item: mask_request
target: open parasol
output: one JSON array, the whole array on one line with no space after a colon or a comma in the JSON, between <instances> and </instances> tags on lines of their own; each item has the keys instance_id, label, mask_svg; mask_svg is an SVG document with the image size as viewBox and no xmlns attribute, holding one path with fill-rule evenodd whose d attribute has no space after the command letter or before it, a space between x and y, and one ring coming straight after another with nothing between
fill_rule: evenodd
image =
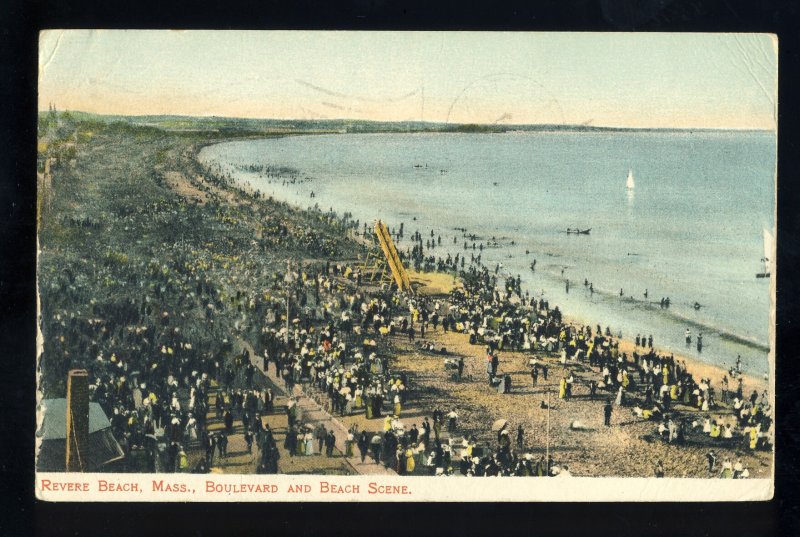
<instances>
[{"instance_id":1,"label":"open parasol","mask_svg":"<svg viewBox=\"0 0 800 537\"><path fill-rule=\"evenodd\" d=\"M508 422L506 419L498 419L493 423L492 428L492 432L498 432L502 430L507 426Z\"/></svg>"}]
</instances>

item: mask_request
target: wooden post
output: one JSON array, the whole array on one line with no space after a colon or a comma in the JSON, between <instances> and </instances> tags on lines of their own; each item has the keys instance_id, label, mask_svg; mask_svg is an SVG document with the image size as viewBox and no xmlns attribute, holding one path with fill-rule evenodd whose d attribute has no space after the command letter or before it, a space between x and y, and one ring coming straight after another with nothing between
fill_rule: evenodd
<instances>
[{"instance_id":1,"label":"wooden post","mask_svg":"<svg viewBox=\"0 0 800 537\"><path fill-rule=\"evenodd\" d=\"M85 457L88 451L89 429L89 399L88 374L86 370L71 370L68 372L67 387L66 414L66 471L71 472L82 472L87 470Z\"/></svg>"},{"instance_id":2,"label":"wooden post","mask_svg":"<svg viewBox=\"0 0 800 537\"><path fill-rule=\"evenodd\" d=\"M291 280L290 273L290 261L291 260L287 259L287 273L285 278L286 282L286 332L285 341L287 352L287 356L289 351L289 341L290 319L290 292L289 285Z\"/></svg>"},{"instance_id":3,"label":"wooden post","mask_svg":"<svg viewBox=\"0 0 800 537\"><path fill-rule=\"evenodd\" d=\"M550 477L550 391L548 388L547 395L547 419L546 442L546 466L547 476Z\"/></svg>"}]
</instances>

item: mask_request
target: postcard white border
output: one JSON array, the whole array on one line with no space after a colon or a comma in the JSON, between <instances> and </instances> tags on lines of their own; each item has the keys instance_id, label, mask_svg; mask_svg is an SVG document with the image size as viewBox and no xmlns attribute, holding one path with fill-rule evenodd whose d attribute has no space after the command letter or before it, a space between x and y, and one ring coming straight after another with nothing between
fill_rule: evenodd
<instances>
[{"instance_id":1,"label":"postcard white border","mask_svg":"<svg viewBox=\"0 0 800 537\"><path fill-rule=\"evenodd\" d=\"M763 501L773 498L773 481L766 479L616 478L589 478L581 477L547 478L502 477L494 478L285 475L157 474L50 473L39 472L36 476L36 497L43 501L106 502L353 502L389 502L408 501L419 502L484 501L507 502L652 502L675 501L688 502Z\"/></svg>"}]
</instances>

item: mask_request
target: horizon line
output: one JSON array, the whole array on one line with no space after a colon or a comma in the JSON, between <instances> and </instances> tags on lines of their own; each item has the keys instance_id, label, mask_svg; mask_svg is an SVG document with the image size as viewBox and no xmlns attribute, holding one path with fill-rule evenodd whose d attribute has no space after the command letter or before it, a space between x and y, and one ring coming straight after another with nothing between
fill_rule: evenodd
<instances>
[{"instance_id":1,"label":"horizon line","mask_svg":"<svg viewBox=\"0 0 800 537\"><path fill-rule=\"evenodd\" d=\"M400 120L365 119L347 118L319 118L315 119L303 118L251 117L216 115L199 115L160 113L140 114L106 113L89 112L82 110L64 109L66 110L56 110L57 113L78 113L92 116L133 118L164 117L170 117L192 119L211 119L257 121L278 121L335 122L379 123L395 124L416 123L431 125L447 125L455 127L464 126L473 126L506 128L521 127L559 127L593 129L654 131L658 130L671 131L729 131L752 132L765 132L776 133L776 129L753 127L706 127L702 126L690 127L623 126L613 125L589 125L577 123L512 123L508 124L475 122L463 123L451 123L447 121L418 120L414 119ZM52 110L39 109L36 114L48 113Z\"/></svg>"}]
</instances>

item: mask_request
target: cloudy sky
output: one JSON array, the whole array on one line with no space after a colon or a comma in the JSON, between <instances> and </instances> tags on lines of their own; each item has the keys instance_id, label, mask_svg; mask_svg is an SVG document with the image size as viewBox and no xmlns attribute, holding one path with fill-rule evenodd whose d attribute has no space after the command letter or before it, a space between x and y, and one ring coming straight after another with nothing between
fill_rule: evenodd
<instances>
[{"instance_id":1,"label":"cloudy sky","mask_svg":"<svg viewBox=\"0 0 800 537\"><path fill-rule=\"evenodd\" d=\"M605 126L735 128L775 129L776 124L777 42L770 36L759 34L437 33L178 31L49 31L40 36L39 108L46 111L52 101L61 110L133 115L156 114L301 119L348 118L354 119L447 121L457 123L549 123Z\"/></svg>"}]
</instances>

